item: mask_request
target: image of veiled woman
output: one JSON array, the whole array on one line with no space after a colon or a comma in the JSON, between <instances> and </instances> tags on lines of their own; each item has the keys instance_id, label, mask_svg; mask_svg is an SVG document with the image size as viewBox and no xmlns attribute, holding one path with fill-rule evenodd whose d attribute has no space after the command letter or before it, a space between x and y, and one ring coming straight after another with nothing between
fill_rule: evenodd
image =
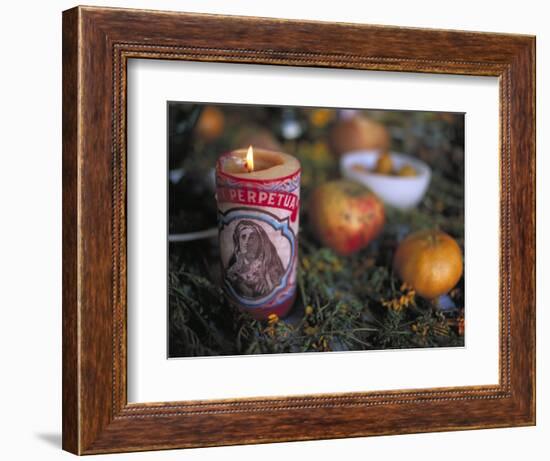
<instances>
[{"instance_id":1,"label":"image of veiled woman","mask_svg":"<svg viewBox=\"0 0 550 461\"><path fill-rule=\"evenodd\" d=\"M226 279L238 295L250 298L259 298L267 295L279 284L284 274L284 267L274 245L269 238L265 230L258 224L250 220L243 220L238 223L233 234L234 247L232 255L225 271Z\"/></svg>"}]
</instances>

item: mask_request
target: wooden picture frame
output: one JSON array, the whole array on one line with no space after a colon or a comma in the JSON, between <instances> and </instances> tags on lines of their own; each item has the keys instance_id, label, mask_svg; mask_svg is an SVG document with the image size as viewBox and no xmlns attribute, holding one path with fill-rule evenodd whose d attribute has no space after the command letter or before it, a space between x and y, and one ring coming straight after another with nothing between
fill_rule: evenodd
<instances>
[{"instance_id":1,"label":"wooden picture frame","mask_svg":"<svg viewBox=\"0 0 550 461\"><path fill-rule=\"evenodd\" d=\"M535 424L535 37L528 36L347 24L87 7L79 7L63 12L63 449L78 454L85 454L301 440L531 425ZM126 130L126 63L133 58L227 62L466 75L497 76L500 84L500 280L499 385L301 396L128 404L126 391Z\"/></svg>"}]
</instances>

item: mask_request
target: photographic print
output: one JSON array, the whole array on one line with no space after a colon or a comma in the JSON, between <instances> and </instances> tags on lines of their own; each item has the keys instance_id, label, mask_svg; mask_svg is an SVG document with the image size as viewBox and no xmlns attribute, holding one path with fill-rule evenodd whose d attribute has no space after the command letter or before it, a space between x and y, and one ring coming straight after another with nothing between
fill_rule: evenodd
<instances>
[{"instance_id":1,"label":"photographic print","mask_svg":"<svg viewBox=\"0 0 550 461\"><path fill-rule=\"evenodd\" d=\"M168 168L168 358L280 353L331 352L464 346L464 113L367 109L215 104L170 101L167 106Z\"/></svg>"}]
</instances>

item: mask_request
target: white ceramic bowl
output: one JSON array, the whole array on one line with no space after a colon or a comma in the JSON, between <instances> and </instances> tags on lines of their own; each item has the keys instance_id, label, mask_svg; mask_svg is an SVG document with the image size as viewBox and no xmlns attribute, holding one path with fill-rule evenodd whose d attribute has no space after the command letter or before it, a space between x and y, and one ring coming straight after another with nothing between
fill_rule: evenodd
<instances>
[{"instance_id":1,"label":"white ceramic bowl","mask_svg":"<svg viewBox=\"0 0 550 461\"><path fill-rule=\"evenodd\" d=\"M431 169L427 164L416 158L403 154L394 152L390 152L395 171L404 166L411 165L416 171L418 175L408 177L385 175L372 172L380 155L380 151L368 150L362 150L345 153L340 160L341 175L346 178L363 184L368 187L390 206L401 209L411 209L419 204L427 191L431 177ZM360 165L365 167L365 171L353 169L354 165Z\"/></svg>"}]
</instances>

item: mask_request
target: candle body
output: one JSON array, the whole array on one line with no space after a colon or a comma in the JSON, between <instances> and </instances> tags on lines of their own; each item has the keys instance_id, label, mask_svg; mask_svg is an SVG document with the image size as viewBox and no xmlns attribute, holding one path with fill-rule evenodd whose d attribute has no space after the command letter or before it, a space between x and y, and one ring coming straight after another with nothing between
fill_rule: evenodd
<instances>
[{"instance_id":1,"label":"candle body","mask_svg":"<svg viewBox=\"0 0 550 461\"><path fill-rule=\"evenodd\" d=\"M224 169L224 155L218 162L216 170L216 192L218 208L219 239L224 291L229 301L241 309L249 312L257 319L264 319L273 314L283 317L288 313L294 302L296 295L296 275L298 248L297 236L299 228L300 171L299 164L294 158L291 166L279 165L270 172L270 168L251 174L235 174Z\"/></svg>"}]
</instances>

